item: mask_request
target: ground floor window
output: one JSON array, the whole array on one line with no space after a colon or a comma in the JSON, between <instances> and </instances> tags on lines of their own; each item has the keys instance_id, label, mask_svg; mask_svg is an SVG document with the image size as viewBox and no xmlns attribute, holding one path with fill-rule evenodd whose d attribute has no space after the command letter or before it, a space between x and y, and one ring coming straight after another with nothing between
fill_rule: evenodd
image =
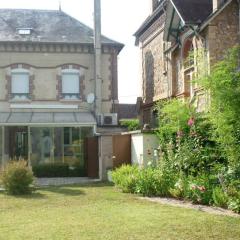
<instances>
[{"instance_id":1,"label":"ground floor window","mask_svg":"<svg viewBox=\"0 0 240 240\"><path fill-rule=\"evenodd\" d=\"M5 127L4 144L2 142L3 139L2 134L2 128L0 128L0 156L2 156L2 146L4 145L6 161L12 159L20 159L20 158L28 160L30 165L37 169L44 168L46 172L47 167L54 169L54 166L58 167L62 169L65 167L65 169L75 171L75 176L84 176L86 173L86 139L93 136L93 127Z\"/></svg>"}]
</instances>

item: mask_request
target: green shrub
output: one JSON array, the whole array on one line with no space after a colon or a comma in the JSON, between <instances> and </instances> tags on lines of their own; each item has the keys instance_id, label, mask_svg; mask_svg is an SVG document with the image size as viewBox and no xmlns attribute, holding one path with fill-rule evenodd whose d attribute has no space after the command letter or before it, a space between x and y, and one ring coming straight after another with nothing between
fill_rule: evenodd
<instances>
[{"instance_id":1,"label":"green shrub","mask_svg":"<svg viewBox=\"0 0 240 240\"><path fill-rule=\"evenodd\" d=\"M30 194L32 190L31 185L33 183L34 179L32 171L28 168L27 163L27 162L22 160L20 161L15 161L8 164L5 168L1 174L1 180L4 187L7 193L11 195L17 195Z\"/></svg>"},{"instance_id":2,"label":"green shrub","mask_svg":"<svg viewBox=\"0 0 240 240\"><path fill-rule=\"evenodd\" d=\"M228 203L228 209L229 209L237 213L240 213L240 193L238 198L234 197L236 198L230 198L230 199Z\"/></svg>"},{"instance_id":3,"label":"green shrub","mask_svg":"<svg viewBox=\"0 0 240 240\"><path fill-rule=\"evenodd\" d=\"M148 167L150 168L143 169L139 175L139 177L136 183L136 189L137 193L139 193L145 196L160 196L165 197L170 195L170 190L173 186L175 181L173 176L170 172L166 171L163 171L159 168L154 168Z\"/></svg>"},{"instance_id":4,"label":"green shrub","mask_svg":"<svg viewBox=\"0 0 240 240\"><path fill-rule=\"evenodd\" d=\"M171 196L174 198L180 199L184 199L187 194L188 188L188 179L185 177L180 177L175 184L173 188L171 188L169 192L170 192Z\"/></svg>"},{"instance_id":5,"label":"green shrub","mask_svg":"<svg viewBox=\"0 0 240 240\"><path fill-rule=\"evenodd\" d=\"M124 165L119 168L113 171L112 174L112 179L115 185L121 189L124 193L135 193L136 191L136 183L139 177L140 170L139 169L137 166Z\"/></svg>"},{"instance_id":6,"label":"green shrub","mask_svg":"<svg viewBox=\"0 0 240 240\"><path fill-rule=\"evenodd\" d=\"M130 131L132 131L139 130L141 127L140 123L138 119L133 119L127 120L127 119L125 120L121 120L120 123L121 126L125 127Z\"/></svg>"},{"instance_id":7,"label":"green shrub","mask_svg":"<svg viewBox=\"0 0 240 240\"><path fill-rule=\"evenodd\" d=\"M236 47L229 51L229 52L222 61L218 62L211 71L211 74L204 77L198 79L198 84L202 86L207 90L210 95L211 103L209 107L209 116L210 120L214 127L213 130L213 136L218 143L220 144L223 157L226 157L231 168L235 170L239 166L240 154L239 156L240 148L240 123L239 119L240 111L239 104L240 106L240 80L239 61L240 47Z\"/></svg>"},{"instance_id":8,"label":"green shrub","mask_svg":"<svg viewBox=\"0 0 240 240\"><path fill-rule=\"evenodd\" d=\"M213 182L211 182L211 177L206 175L201 175L203 176L193 177L189 177L189 185L188 190L185 194L185 198L189 199L190 200L194 203L207 205L211 204L213 200L212 201Z\"/></svg>"},{"instance_id":9,"label":"green shrub","mask_svg":"<svg viewBox=\"0 0 240 240\"><path fill-rule=\"evenodd\" d=\"M212 196L213 200L213 204L218 207L227 208L228 206L228 197L226 193L225 193L221 187L217 187L213 190L213 194Z\"/></svg>"},{"instance_id":10,"label":"green shrub","mask_svg":"<svg viewBox=\"0 0 240 240\"><path fill-rule=\"evenodd\" d=\"M32 168L34 175L35 176L40 178L41 177L53 178L56 177L81 177L85 176L85 170L81 167L77 166L73 167L69 167L69 165L68 164L60 163L56 164L50 163L48 164L42 164L33 166Z\"/></svg>"}]
</instances>

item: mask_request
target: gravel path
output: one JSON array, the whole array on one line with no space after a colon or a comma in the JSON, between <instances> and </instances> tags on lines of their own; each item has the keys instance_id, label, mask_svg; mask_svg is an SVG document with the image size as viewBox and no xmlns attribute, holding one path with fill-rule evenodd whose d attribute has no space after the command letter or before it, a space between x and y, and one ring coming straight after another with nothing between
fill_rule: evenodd
<instances>
[{"instance_id":1,"label":"gravel path","mask_svg":"<svg viewBox=\"0 0 240 240\"><path fill-rule=\"evenodd\" d=\"M228 216L235 217L240 217L240 215L232 212L232 211L216 207L213 207L201 205L192 204L191 202L184 201L168 198L156 198L140 197L140 199L158 203L168 205L185 208L191 209L195 209L201 211L201 212L205 212L213 214Z\"/></svg>"}]
</instances>

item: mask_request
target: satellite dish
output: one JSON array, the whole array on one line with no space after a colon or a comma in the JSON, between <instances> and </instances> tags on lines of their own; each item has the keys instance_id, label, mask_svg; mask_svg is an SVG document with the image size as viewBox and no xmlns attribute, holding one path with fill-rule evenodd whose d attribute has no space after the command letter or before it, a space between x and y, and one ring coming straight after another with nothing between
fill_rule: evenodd
<instances>
[{"instance_id":1,"label":"satellite dish","mask_svg":"<svg viewBox=\"0 0 240 240\"><path fill-rule=\"evenodd\" d=\"M93 93L89 93L91 94L88 94L87 99L88 104L93 104L95 99L95 95Z\"/></svg>"}]
</instances>

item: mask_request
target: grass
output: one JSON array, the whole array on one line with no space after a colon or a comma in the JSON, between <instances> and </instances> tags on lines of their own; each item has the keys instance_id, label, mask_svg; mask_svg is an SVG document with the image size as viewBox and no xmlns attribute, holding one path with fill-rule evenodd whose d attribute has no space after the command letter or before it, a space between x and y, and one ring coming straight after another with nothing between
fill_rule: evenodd
<instances>
[{"instance_id":1,"label":"grass","mask_svg":"<svg viewBox=\"0 0 240 240\"><path fill-rule=\"evenodd\" d=\"M185 209L168 206L137 199L136 196L121 193L112 187L102 184L90 185L81 186L55 187L40 189L31 196L11 197L0 193L0 240L30 239L63 240L126 240L132 240L181 239L185 240L192 239L196 240L217 239L240 239L240 219L231 217L216 216L190 209Z\"/></svg>"}]
</instances>

